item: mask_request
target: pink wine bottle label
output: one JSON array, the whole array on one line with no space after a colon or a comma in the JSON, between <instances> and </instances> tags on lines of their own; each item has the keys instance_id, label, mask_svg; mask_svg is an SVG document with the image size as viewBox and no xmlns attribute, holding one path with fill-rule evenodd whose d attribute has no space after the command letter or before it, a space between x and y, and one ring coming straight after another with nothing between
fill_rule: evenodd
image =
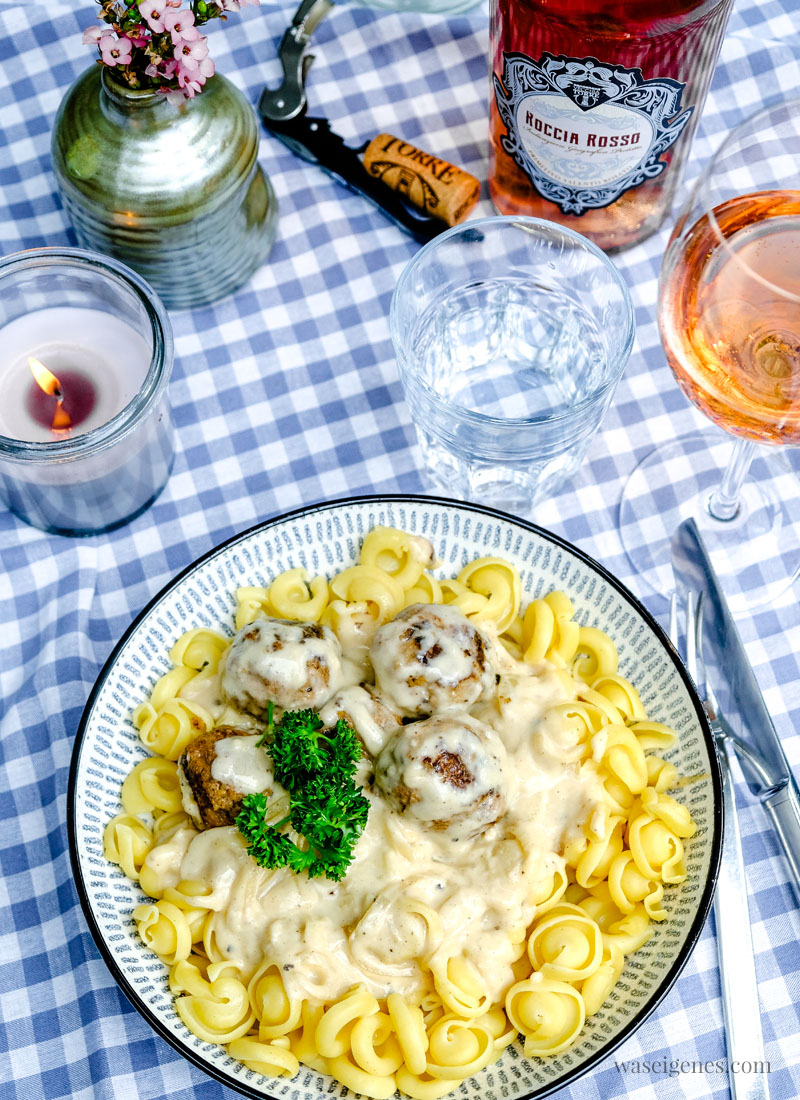
<instances>
[{"instance_id":1,"label":"pink wine bottle label","mask_svg":"<svg viewBox=\"0 0 800 1100\"><path fill-rule=\"evenodd\" d=\"M611 205L625 192L659 176L667 166L661 155L677 140L695 109L680 106L685 85L668 77L643 79L640 69L605 63L593 57L579 58L543 53L538 61L520 53L503 53L503 79L493 78L498 111L507 132L501 139L502 148L526 174L539 193L566 214L577 215Z\"/></svg>"}]
</instances>

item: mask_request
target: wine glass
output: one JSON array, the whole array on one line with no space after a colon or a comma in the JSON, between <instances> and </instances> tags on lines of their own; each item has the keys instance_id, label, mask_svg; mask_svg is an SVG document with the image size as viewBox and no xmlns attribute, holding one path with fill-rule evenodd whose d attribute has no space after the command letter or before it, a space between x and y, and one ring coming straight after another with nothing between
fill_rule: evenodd
<instances>
[{"instance_id":1,"label":"wine glass","mask_svg":"<svg viewBox=\"0 0 800 1100\"><path fill-rule=\"evenodd\" d=\"M731 132L702 173L675 227L662 264L659 291L659 328L669 363L685 395L724 432L701 431L665 442L641 462L625 486L619 515L623 545L636 570L654 591L666 594L673 588L670 537L684 517L694 516L734 610L757 606L776 598L800 574L800 489L786 447L800 443L800 97L767 106Z\"/></svg>"}]
</instances>

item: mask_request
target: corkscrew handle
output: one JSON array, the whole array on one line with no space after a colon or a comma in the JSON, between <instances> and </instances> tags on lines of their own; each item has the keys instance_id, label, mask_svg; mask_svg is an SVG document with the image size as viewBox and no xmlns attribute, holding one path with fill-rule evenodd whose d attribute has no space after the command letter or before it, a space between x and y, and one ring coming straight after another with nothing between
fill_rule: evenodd
<instances>
[{"instance_id":1,"label":"corkscrew handle","mask_svg":"<svg viewBox=\"0 0 800 1100\"><path fill-rule=\"evenodd\" d=\"M328 174L352 191L360 194L377 206L397 225L423 244L448 228L448 223L432 211L416 205L408 193L391 187L379 174L370 174L359 154L366 148L356 149L348 146L340 135L333 132L327 119L303 116L285 123L276 123L264 117L265 125L294 153L303 159L318 165Z\"/></svg>"},{"instance_id":2,"label":"corkscrew handle","mask_svg":"<svg viewBox=\"0 0 800 1100\"><path fill-rule=\"evenodd\" d=\"M313 57L304 52L314 29L333 5L330 0L303 0L280 43L279 54L283 69L283 81L277 89L263 89L258 108L265 126L295 154L319 166L339 182L373 202L399 226L423 243L466 217L478 201L480 185L477 179L455 166L389 134L382 134L358 148L347 145L341 136L332 131L329 121L322 117L308 117L305 82Z\"/></svg>"}]
</instances>

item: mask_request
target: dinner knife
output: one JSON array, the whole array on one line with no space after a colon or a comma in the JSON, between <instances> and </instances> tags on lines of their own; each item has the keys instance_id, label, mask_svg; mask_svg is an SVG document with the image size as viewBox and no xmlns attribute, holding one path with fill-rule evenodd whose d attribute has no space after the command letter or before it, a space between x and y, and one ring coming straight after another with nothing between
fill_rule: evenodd
<instances>
[{"instance_id":1,"label":"dinner knife","mask_svg":"<svg viewBox=\"0 0 800 1100\"><path fill-rule=\"evenodd\" d=\"M727 718L736 722L734 710L741 718L741 736L733 736L738 759L749 788L762 804L770 818L783 849L800 899L800 792L789 765L706 548L693 519L687 519L679 525L672 542L673 567L677 578L703 593L705 608L704 624L706 641L719 674L726 681L733 706Z\"/></svg>"}]
</instances>

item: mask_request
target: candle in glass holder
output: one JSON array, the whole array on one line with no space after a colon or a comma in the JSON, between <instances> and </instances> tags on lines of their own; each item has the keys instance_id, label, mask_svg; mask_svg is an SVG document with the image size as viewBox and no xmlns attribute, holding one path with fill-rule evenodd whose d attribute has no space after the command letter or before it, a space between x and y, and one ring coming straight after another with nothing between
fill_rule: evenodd
<instances>
[{"instance_id":1,"label":"candle in glass holder","mask_svg":"<svg viewBox=\"0 0 800 1100\"><path fill-rule=\"evenodd\" d=\"M44 443L60 438L59 431L69 430L74 435L84 434L105 424L120 412L138 393L150 366L151 351L145 339L127 322L102 310L63 306L33 311L15 319L0 330L0 434L26 441ZM69 419L58 425L53 422L59 401L47 391L50 384L42 372L43 385L37 381L33 361L56 379L61 395L60 409Z\"/></svg>"},{"instance_id":2,"label":"candle in glass holder","mask_svg":"<svg viewBox=\"0 0 800 1100\"><path fill-rule=\"evenodd\" d=\"M124 266L105 257L75 249L41 249L15 255L0 263L0 501L32 525L65 534L91 534L121 525L148 505L166 482L172 459L172 428L166 389L172 362L172 342L169 321L161 303L143 280Z\"/></svg>"}]
</instances>

